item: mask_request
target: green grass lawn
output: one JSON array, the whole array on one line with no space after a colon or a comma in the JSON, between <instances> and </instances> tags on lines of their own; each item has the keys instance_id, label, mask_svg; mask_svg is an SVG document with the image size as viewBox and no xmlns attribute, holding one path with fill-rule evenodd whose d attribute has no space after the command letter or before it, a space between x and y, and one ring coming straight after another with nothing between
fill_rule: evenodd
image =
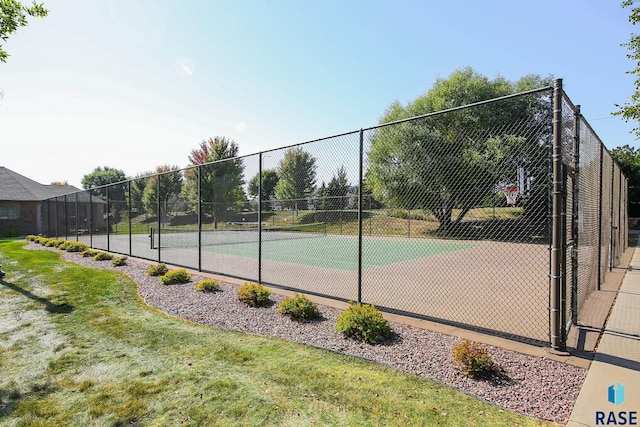
<instances>
[{"instance_id":1,"label":"green grass lawn","mask_svg":"<svg viewBox=\"0 0 640 427\"><path fill-rule=\"evenodd\" d=\"M0 241L0 262L8 273L0 287L0 426L118 426L122 425L251 426L341 425L350 426L423 426L535 426L548 424L495 407L444 386L367 361L285 341L208 328L167 316L146 306L137 296L134 283L124 275L112 271L91 269L62 261L56 252L22 250L23 241Z\"/></svg>"}]
</instances>

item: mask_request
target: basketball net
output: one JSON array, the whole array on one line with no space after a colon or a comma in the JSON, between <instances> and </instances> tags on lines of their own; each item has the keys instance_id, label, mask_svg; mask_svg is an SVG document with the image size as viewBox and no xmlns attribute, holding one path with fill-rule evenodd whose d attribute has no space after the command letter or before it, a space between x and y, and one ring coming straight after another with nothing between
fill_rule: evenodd
<instances>
[{"instance_id":1,"label":"basketball net","mask_svg":"<svg viewBox=\"0 0 640 427\"><path fill-rule=\"evenodd\" d=\"M502 191L505 196L507 204L511 206L515 206L519 192L517 189L503 189Z\"/></svg>"}]
</instances>

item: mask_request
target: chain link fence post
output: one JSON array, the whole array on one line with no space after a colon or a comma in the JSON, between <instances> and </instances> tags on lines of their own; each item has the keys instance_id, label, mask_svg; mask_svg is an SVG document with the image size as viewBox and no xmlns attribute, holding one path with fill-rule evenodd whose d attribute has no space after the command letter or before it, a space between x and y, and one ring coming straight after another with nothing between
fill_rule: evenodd
<instances>
[{"instance_id":1,"label":"chain link fence post","mask_svg":"<svg viewBox=\"0 0 640 427\"><path fill-rule=\"evenodd\" d=\"M359 136L359 155L358 188L358 267L358 280L357 284L358 288L357 295L359 304L362 302L362 286L363 252L363 194L364 172L363 173L364 165L364 134L363 129L360 129Z\"/></svg>"},{"instance_id":2,"label":"chain link fence post","mask_svg":"<svg viewBox=\"0 0 640 427\"><path fill-rule=\"evenodd\" d=\"M262 284L262 241L263 227L262 220L263 198L263 175L262 177L263 169L263 154L261 151L258 155L258 177L259 175L258 184L258 216L257 214L258 227L258 283Z\"/></svg>"},{"instance_id":3,"label":"chain link fence post","mask_svg":"<svg viewBox=\"0 0 640 427\"><path fill-rule=\"evenodd\" d=\"M552 350L564 350L565 344L562 339L561 310L562 264L564 248L564 233L562 215L564 185L562 162L562 79L556 79L554 83L553 123L552 182L552 236L551 259L550 290L550 342Z\"/></svg>"}]
</instances>

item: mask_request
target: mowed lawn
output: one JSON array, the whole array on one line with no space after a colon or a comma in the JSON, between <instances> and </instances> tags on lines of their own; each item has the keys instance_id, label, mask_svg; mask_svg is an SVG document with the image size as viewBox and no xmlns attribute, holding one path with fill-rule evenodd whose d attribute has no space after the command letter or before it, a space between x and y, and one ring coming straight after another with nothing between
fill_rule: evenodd
<instances>
[{"instance_id":1,"label":"mowed lawn","mask_svg":"<svg viewBox=\"0 0 640 427\"><path fill-rule=\"evenodd\" d=\"M536 426L549 424L498 408L444 386L367 361L285 341L214 329L167 316L147 306L137 297L135 284L126 276L113 271L92 269L61 261L59 254L47 251L29 251L22 249L23 241L0 240L0 263L8 274L0 283L0 426L115 426L134 425L157 426L298 426L321 425L369 426Z\"/></svg>"}]
</instances>

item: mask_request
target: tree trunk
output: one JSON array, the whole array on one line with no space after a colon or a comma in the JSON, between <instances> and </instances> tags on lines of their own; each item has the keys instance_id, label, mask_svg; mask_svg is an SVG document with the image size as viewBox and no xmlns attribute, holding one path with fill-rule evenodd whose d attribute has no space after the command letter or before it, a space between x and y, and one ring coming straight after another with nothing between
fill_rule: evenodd
<instances>
[{"instance_id":1,"label":"tree trunk","mask_svg":"<svg viewBox=\"0 0 640 427\"><path fill-rule=\"evenodd\" d=\"M445 233L449 231L452 223L451 219L452 213L452 208L445 206L439 208L434 210L434 214L436 218L440 224L437 230Z\"/></svg>"}]
</instances>

